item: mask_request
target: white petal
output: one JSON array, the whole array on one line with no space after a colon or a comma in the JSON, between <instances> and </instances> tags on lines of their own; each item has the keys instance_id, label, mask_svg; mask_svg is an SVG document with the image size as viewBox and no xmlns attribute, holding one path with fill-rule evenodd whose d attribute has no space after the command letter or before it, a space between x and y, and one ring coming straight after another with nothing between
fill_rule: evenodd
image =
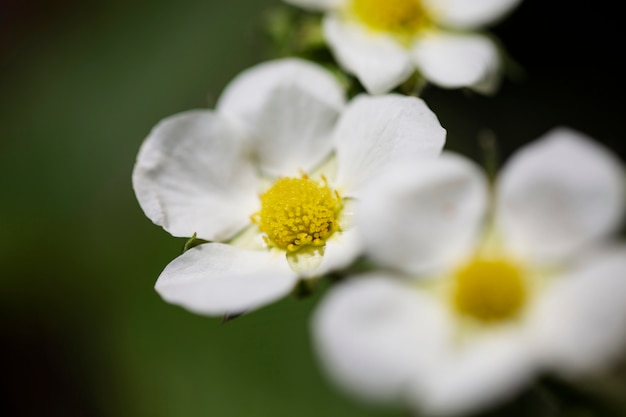
<instances>
[{"instance_id":1,"label":"white petal","mask_svg":"<svg viewBox=\"0 0 626 417\"><path fill-rule=\"evenodd\" d=\"M195 313L209 315L236 314L256 309L275 301L288 294L294 286L297 280L296 273L290 269L284 257L284 253L275 253L264 251L246 250L219 243L207 243L190 249L174 260L166 267L157 280L155 287L157 291L165 301L181 306Z\"/></svg>"},{"instance_id":2,"label":"white petal","mask_svg":"<svg viewBox=\"0 0 626 417\"><path fill-rule=\"evenodd\" d=\"M448 351L444 353L440 364L434 364L429 375L422 375L421 384L417 384L412 396L415 406L434 416L469 415L504 402L518 394L524 386L529 384L537 371L539 365L523 333L514 328L484 330L488 333L457 344L451 339L447 345Z\"/></svg>"},{"instance_id":3,"label":"white petal","mask_svg":"<svg viewBox=\"0 0 626 417\"><path fill-rule=\"evenodd\" d=\"M442 270L446 266L455 265L472 250L482 229L488 199L486 178L478 166L468 159L458 155L444 152L438 159L394 167L380 176L364 194L356 216L368 256L381 263L420 275L428 275Z\"/></svg>"},{"instance_id":4,"label":"white petal","mask_svg":"<svg viewBox=\"0 0 626 417\"><path fill-rule=\"evenodd\" d=\"M560 372L566 376L572 376L582 372L601 371L622 355L626 348L626 246L600 250L580 259L575 268L556 278L554 283L540 300L533 316L539 351L543 356L549 367Z\"/></svg>"},{"instance_id":5,"label":"white petal","mask_svg":"<svg viewBox=\"0 0 626 417\"><path fill-rule=\"evenodd\" d=\"M472 34L457 34L442 32L438 32L416 39L412 49L412 56L422 75L430 82L444 88L458 88L467 87L480 93L487 94L494 92L499 85L500 80L501 66L499 53L493 42L485 36Z\"/></svg>"},{"instance_id":6,"label":"white petal","mask_svg":"<svg viewBox=\"0 0 626 417\"><path fill-rule=\"evenodd\" d=\"M348 266L361 252L361 246L359 237L354 230L343 232L335 232L323 248L313 247L305 248L296 252L287 254L287 260L291 268L303 278L313 278L322 276L330 272L333 272Z\"/></svg>"},{"instance_id":7,"label":"white petal","mask_svg":"<svg viewBox=\"0 0 626 417\"><path fill-rule=\"evenodd\" d=\"M335 133L338 171L337 185L346 192L346 196L355 196L363 186L404 159L415 161L434 158L440 153L445 142L446 131L440 124L436 116L421 99L393 94L373 97L363 95L357 96L342 115Z\"/></svg>"},{"instance_id":8,"label":"white petal","mask_svg":"<svg viewBox=\"0 0 626 417\"><path fill-rule=\"evenodd\" d=\"M412 377L419 374L421 368L427 367L443 336L449 329L442 320L442 314L433 300L393 277L392 276L356 276L331 288L322 300L313 317L312 328L316 352L321 363L331 380L341 388L367 402L394 401L402 397Z\"/></svg>"},{"instance_id":9,"label":"white petal","mask_svg":"<svg viewBox=\"0 0 626 417\"><path fill-rule=\"evenodd\" d=\"M148 218L176 237L190 237L196 232L200 238L210 240L222 240L230 237L249 222L249 217L253 212L258 199L256 195L257 179L240 135L225 121L211 111L190 111L166 118L157 124L141 146L132 176L133 186L140 205Z\"/></svg>"},{"instance_id":10,"label":"white petal","mask_svg":"<svg viewBox=\"0 0 626 417\"><path fill-rule=\"evenodd\" d=\"M347 0L284 0L285 2L308 10L315 11L321 11L336 10L340 8L345 4Z\"/></svg>"},{"instance_id":11,"label":"white petal","mask_svg":"<svg viewBox=\"0 0 626 417\"><path fill-rule=\"evenodd\" d=\"M409 51L400 45L394 38L389 35L373 32L356 23L330 15L325 17L323 24L324 33L328 44L340 65L348 72L355 75L370 94L381 94L386 93L406 80L414 72L414 67L410 59Z\"/></svg>"},{"instance_id":12,"label":"white petal","mask_svg":"<svg viewBox=\"0 0 626 417\"><path fill-rule=\"evenodd\" d=\"M625 195L623 166L616 156L584 135L569 129L559 128L548 133L541 139L523 148L511 157L502 170L497 187L497 205L498 225L509 248L520 256L533 258L537 261L557 261L563 256L569 255L581 247L614 231L618 228L624 214Z\"/></svg>"},{"instance_id":13,"label":"white petal","mask_svg":"<svg viewBox=\"0 0 626 417\"><path fill-rule=\"evenodd\" d=\"M348 266L353 261L354 261L361 252L362 247L360 237L355 229L335 233L327 242L325 247L324 256L318 270L314 271L316 275L322 275Z\"/></svg>"},{"instance_id":14,"label":"white petal","mask_svg":"<svg viewBox=\"0 0 626 417\"><path fill-rule=\"evenodd\" d=\"M475 28L496 22L512 11L522 0L422 0L425 6L438 23L451 27L468 29Z\"/></svg>"},{"instance_id":15,"label":"white petal","mask_svg":"<svg viewBox=\"0 0 626 417\"><path fill-rule=\"evenodd\" d=\"M262 63L240 73L226 88L222 94L217 105L218 113L236 121L253 141L252 145L256 152L261 168L267 173L274 175L295 175L300 169L309 170L331 152L331 133L340 112L343 108L345 101L343 89L331 73L317 64L296 58L286 58Z\"/></svg>"}]
</instances>

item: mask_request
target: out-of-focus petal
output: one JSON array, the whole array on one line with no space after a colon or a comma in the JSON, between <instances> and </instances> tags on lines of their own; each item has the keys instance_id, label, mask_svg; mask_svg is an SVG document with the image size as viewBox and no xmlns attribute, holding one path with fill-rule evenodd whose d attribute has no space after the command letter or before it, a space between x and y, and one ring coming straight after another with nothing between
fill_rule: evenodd
<instances>
[{"instance_id":1,"label":"out-of-focus petal","mask_svg":"<svg viewBox=\"0 0 626 417\"><path fill-rule=\"evenodd\" d=\"M439 23L445 26L468 29L475 28L497 22L514 9L522 0L422 0L424 5Z\"/></svg>"},{"instance_id":2,"label":"out-of-focus petal","mask_svg":"<svg viewBox=\"0 0 626 417\"><path fill-rule=\"evenodd\" d=\"M312 328L316 352L323 367L333 382L343 389L367 402L400 400L409 386L409 381L413 375L419 375L421 368L426 368L437 353L441 340L450 329L439 307L431 298L413 290L410 286L390 276L373 275L351 277L349 281L336 285L325 295L313 316Z\"/></svg>"},{"instance_id":3,"label":"out-of-focus petal","mask_svg":"<svg viewBox=\"0 0 626 417\"><path fill-rule=\"evenodd\" d=\"M188 250L168 264L157 280L155 287L157 291L165 301L185 308L195 313L209 315L237 314L256 309L279 299L291 291L297 280L296 273L289 268L284 253L277 253L242 249L219 243L207 243Z\"/></svg>"},{"instance_id":4,"label":"out-of-focus petal","mask_svg":"<svg viewBox=\"0 0 626 417\"><path fill-rule=\"evenodd\" d=\"M489 94L495 91L500 82L500 56L495 44L486 36L475 34L454 34L450 32L436 32L423 37L417 38L412 48L412 56L422 75L430 82L443 88L458 88L467 87L480 93Z\"/></svg>"},{"instance_id":5,"label":"out-of-focus petal","mask_svg":"<svg viewBox=\"0 0 626 417\"><path fill-rule=\"evenodd\" d=\"M250 214L256 209L257 199L256 193L257 179L241 137L226 121L210 111L188 111L165 119L156 125L142 145L139 152L132 176L133 186L139 203L147 217L173 235L179 237L190 237L196 232L199 238L210 240L223 240L228 238L248 223Z\"/></svg>"},{"instance_id":6,"label":"out-of-focus petal","mask_svg":"<svg viewBox=\"0 0 626 417\"><path fill-rule=\"evenodd\" d=\"M346 71L355 75L370 94L381 94L386 93L406 80L414 72L414 67L411 61L409 51L401 46L392 36L383 33L373 32L354 22L331 15L324 17L323 28L328 44L340 64Z\"/></svg>"},{"instance_id":7,"label":"out-of-focus petal","mask_svg":"<svg viewBox=\"0 0 626 417\"><path fill-rule=\"evenodd\" d=\"M585 372L602 371L622 355L626 346L626 246L600 248L578 260L574 267L555 279L553 284L546 289L533 312L534 324L538 351L542 354L547 366L567 376L573 376Z\"/></svg>"},{"instance_id":8,"label":"out-of-focus petal","mask_svg":"<svg viewBox=\"0 0 626 417\"><path fill-rule=\"evenodd\" d=\"M446 345L447 351L442 354L443 358L439 364L433 364L429 375L421 375L411 397L416 408L426 411L428 415L449 417L454 416L469 415L504 402L518 394L525 385L529 384L538 370L538 363L526 341L524 333L514 328L494 329L464 344L449 340Z\"/></svg>"},{"instance_id":9,"label":"out-of-focus petal","mask_svg":"<svg viewBox=\"0 0 626 417\"><path fill-rule=\"evenodd\" d=\"M503 241L509 248L520 256L542 262L557 261L596 240L604 237L618 228L624 215L625 192L624 181L625 175L621 161L606 149L581 133L565 128L558 128L549 132L541 139L519 150L506 164L501 172L497 186L497 204L498 226L504 237Z\"/></svg>"},{"instance_id":10,"label":"out-of-focus petal","mask_svg":"<svg viewBox=\"0 0 626 417\"><path fill-rule=\"evenodd\" d=\"M439 158L395 167L378 177L362 198L357 215L359 230L362 234L367 255L379 262L421 276L438 272L456 265L472 251L482 231L488 201L486 177L477 165L468 159L455 154L444 152Z\"/></svg>"},{"instance_id":11,"label":"out-of-focus petal","mask_svg":"<svg viewBox=\"0 0 626 417\"><path fill-rule=\"evenodd\" d=\"M287 58L263 63L241 72L226 88L217 103L217 112L233 120L244 129L250 139L262 170L272 175L295 175L301 170L309 170L331 152L331 133L339 114L343 108L345 101L343 89L333 75L318 65L301 59Z\"/></svg>"},{"instance_id":12,"label":"out-of-focus petal","mask_svg":"<svg viewBox=\"0 0 626 417\"><path fill-rule=\"evenodd\" d=\"M372 97L364 95L354 98L340 119L335 134L338 172L337 184L345 192L347 197L357 196L361 189L373 179L405 159L416 163L420 160L433 158L440 154L444 144L446 132L439 122L436 116L420 98L391 94L389 95Z\"/></svg>"}]
</instances>

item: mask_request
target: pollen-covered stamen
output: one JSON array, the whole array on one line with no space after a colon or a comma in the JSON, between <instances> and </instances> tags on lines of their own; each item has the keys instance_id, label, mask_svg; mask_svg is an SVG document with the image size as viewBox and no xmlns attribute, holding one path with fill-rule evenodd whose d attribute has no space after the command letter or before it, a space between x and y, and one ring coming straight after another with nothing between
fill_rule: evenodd
<instances>
[{"instance_id":1,"label":"pollen-covered stamen","mask_svg":"<svg viewBox=\"0 0 626 417\"><path fill-rule=\"evenodd\" d=\"M499 322L515 318L519 314L526 302L527 296L527 289L523 274L518 266L506 260L479 259L473 260L456 272L453 293L453 304L457 311L462 314L488 323Z\"/></svg>"},{"instance_id":2,"label":"pollen-covered stamen","mask_svg":"<svg viewBox=\"0 0 626 417\"><path fill-rule=\"evenodd\" d=\"M355 16L366 25L372 29L404 35L414 33L427 25L429 20L425 12L420 0L352 0L351 8Z\"/></svg>"},{"instance_id":3,"label":"pollen-covered stamen","mask_svg":"<svg viewBox=\"0 0 626 417\"><path fill-rule=\"evenodd\" d=\"M321 184L304 176L300 178L281 178L276 181L273 186L260 196L261 204L261 210L251 218L267 236L268 243L292 253L305 246L323 246L328 238L339 228L338 215L342 207L341 199L337 192L332 191L325 180Z\"/></svg>"}]
</instances>

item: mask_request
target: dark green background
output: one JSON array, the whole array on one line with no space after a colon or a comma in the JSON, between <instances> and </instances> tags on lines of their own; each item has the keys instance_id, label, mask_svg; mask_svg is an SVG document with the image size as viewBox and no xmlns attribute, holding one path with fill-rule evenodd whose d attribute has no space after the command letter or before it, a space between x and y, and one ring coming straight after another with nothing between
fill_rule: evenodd
<instances>
[{"instance_id":1,"label":"dark green background","mask_svg":"<svg viewBox=\"0 0 626 417\"><path fill-rule=\"evenodd\" d=\"M181 251L183 240L174 239L143 216L132 191L130 176L137 150L152 126L164 117L180 111L212 105L227 82L240 71L271 56L262 33L265 12L283 3L277 0L199 1L195 0L81 1L14 0L0 2L0 353L3 392L0 414L11 416L170 417L221 416L369 416L400 415L392 410L368 410L332 389L318 370L309 346L308 317L318 298L287 299L222 326L219 319L197 316L161 301L152 288L160 270ZM555 125L568 125L589 134L624 155L624 66L620 61L623 31L617 10L604 10L594 2L528 0L494 31L525 72L505 81L499 96L482 97L458 91L426 90L424 97L448 131L448 146L481 160L477 138L487 130L496 136L502 158Z\"/></svg>"}]
</instances>

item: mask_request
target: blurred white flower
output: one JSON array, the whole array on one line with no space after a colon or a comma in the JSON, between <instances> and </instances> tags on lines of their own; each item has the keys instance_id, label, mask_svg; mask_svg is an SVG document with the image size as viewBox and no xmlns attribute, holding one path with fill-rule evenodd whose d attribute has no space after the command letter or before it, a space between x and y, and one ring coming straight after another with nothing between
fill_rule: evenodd
<instances>
[{"instance_id":1,"label":"blurred white flower","mask_svg":"<svg viewBox=\"0 0 626 417\"><path fill-rule=\"evenodd\" d=\"M297 58L262 63L241 73L224 90L214 110L194 110L168 117L156 125L141 146L133 173L133 186L140 205L147 217L174 236L198 238L209 241L186 251L167 266L156 281L156 291L167 301L198 313L210 315L235 314L257 308L288 294L300 278L311 278L344 266L354 260L361 249L349 219L366 184L403 158L426 159L439 155L445 140L445 131L422 100L396 95L376 97L359 96L346 105L342 88L331 74L318 65Z\"/></svg>"},{"instance_id":2,"label":"blurred white flower","mask_svg":"<svg viewBox=\"0 0 626 417\"><path fill-rule=\"evenodd\" d=\"M407 80L416 69L429 82L444 88L459 88L466 87L485 94L492 93L499 85L501 73L501 58L494 42L478 30L497 21L512 10L522 0L284 0L288 3L311 10L324 12L323 27L325 38L340 65L348 72L354 74L371 94L385 93Z\"/></svg>"},{"instance_id":3,"label":"blurred white flower","mask_svg":"<svg viewBox=\"0 0 626 417\"><path fill-rule=\"evenodd\" d=\"M445 152L437 160L399 167L378 178L363 200L355 223L363 226L365 253L391 270L352 277L330 290L315 313L312 328L319 359L334 382L354 395L372 401L401 401L432 415L455 415L474 412L510 398L542 372L554 372L566 379L606 369L626 347L626 245L613 241L611 234L618 231L624 212L624 174L622 162L607 150L576 131L560 127L513 155L502 170L492 196L482 171L468 159Z\"/></svg>"}]
</instances>

